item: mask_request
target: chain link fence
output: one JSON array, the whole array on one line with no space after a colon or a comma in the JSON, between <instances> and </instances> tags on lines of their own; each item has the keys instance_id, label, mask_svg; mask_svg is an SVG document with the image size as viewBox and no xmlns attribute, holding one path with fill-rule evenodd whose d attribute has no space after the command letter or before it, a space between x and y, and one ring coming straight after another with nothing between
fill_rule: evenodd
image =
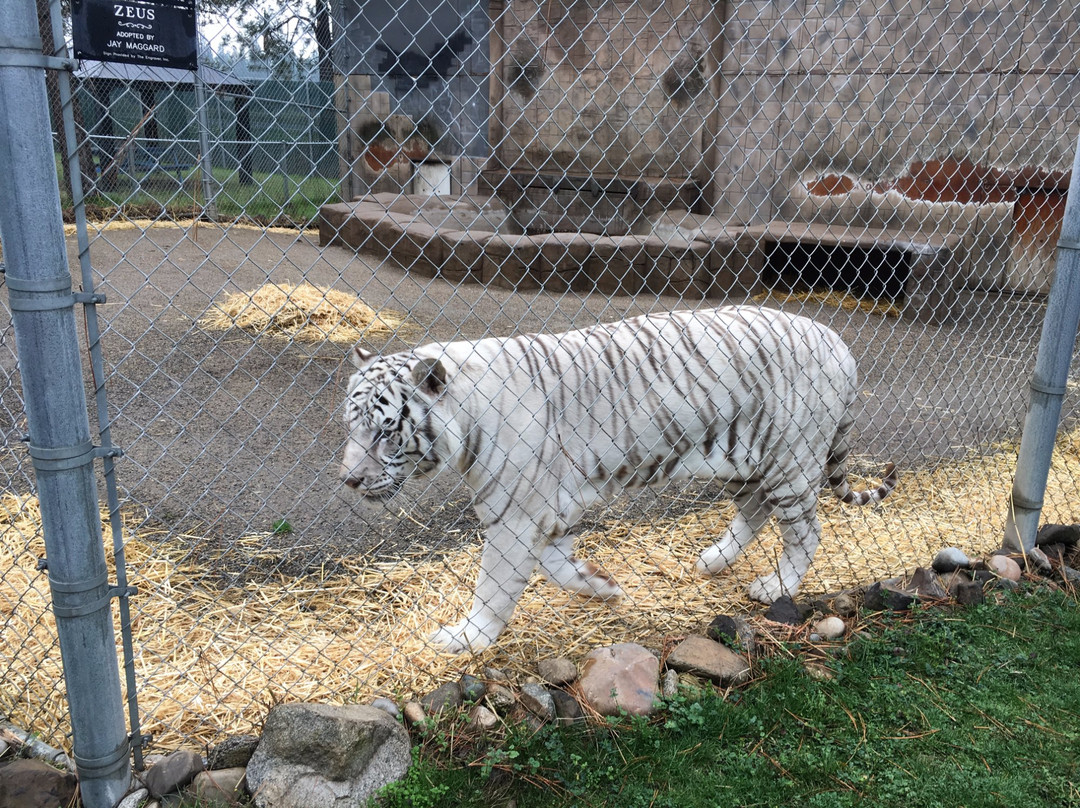
<instances>
[{"instance_id":1,"label":"chain link fence","mask_svg":"<svg viewBox=\"0 0 1080 808\"><path fill-rule=\"evenodd\" d=\"M898 464L899 485L880 508L857 508L821 497L822 543L800 589L810 597L899 574L948 544L978 555L999 546L1077 132L1077 18L1067 7L953 1L930 4L493 0L485 3L339 0L282 59L308 65L308 80L251 78L246 56L217 53L205 76L173 75L83 64L74 76L91 262L106 302L99 306L112 439L125 453L119 464L139 706L145 727L165 749L257 728L269 704L285 700L357 701L422 692L445 676L494 664L516 670L554 652L576 654L605 641L653 642L700 627L718 613L752 608L746 587L784 563L776 520L719 576L701 578L697 556L719 540L749 490L725 480L667 481L587 507L575 528L579 553L619 581L622 600L578 597L535 576L518 597L516 614L493 646L471 657L448 654L429 638L468 615L490 511L473 511L477 478L454 470L408 483L396 498L373 505L341 481L366 489L342 419L355 345L381 355L441 342L564 332L642 315L741 304L805 315L840 334L859 366L849 467L855 488L878 487L886 461ZM27 428L9 311L4 310L0 414L7 437L0 549L0 697L8 719L63 747L67 723L31 463L19 440ZM517 371L500 370L488 347L420 352L467 366L452 387L460 409L489 424L481 403L500 396L507 419L537 396ZM544 371L546 430L566 443L525 460L572 478L586 455L563 400L578 370L572 360ZM1074 522L1080 467L1075 388L1070 385L1043 521ZM686 404L648 391L646 373L607 379L601 396L660 402L626 429L654 429L656 416ZM521 429L508 427L465 440L461 452L520 451ZM792 380L792 406L814 409L809 372ZM493 474L487 485L519 492L529 468ZM226 20L224 29L263 48L277 30L271 19L259 37ZM69 204L69 164L58 146L57 171ZM638 477L646 457L610 461ZM821 482L821 447L803 487ZM547 578L560 579L560 559L543 558ZM77 273L78 240L72 224L68 250ZM639 361L630 335L616 348Z\"/></svg>"}]
</instances>

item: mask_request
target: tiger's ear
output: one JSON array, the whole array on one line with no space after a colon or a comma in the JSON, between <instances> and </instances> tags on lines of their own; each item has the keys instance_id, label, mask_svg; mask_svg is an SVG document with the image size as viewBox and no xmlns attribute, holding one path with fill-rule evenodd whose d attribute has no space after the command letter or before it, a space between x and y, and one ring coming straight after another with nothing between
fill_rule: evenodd
<instances>
[{"instance_id":1,"label":"tiger's ear","mask_svg":"<svg viewBox=\"0 0 1080 808\"><path fill-rule=\"evenodd\" d=\"M420 389L430 394L438 394L446 387L447 377L445 367L439 359L433 358L420 358L412 370L412 381Z\"/></svg>"},{"instance_id":2,"label":"tiger's ear","mask_svg":"<svg viewBox=\"0 0 1080 808\"><path fill-rule=\"evenodd\" d=\"M374 353L366 351L357 345L353 349L350 355L352 363L359 369L364 369L378 356Z\"/></svg>"}]
</instances>

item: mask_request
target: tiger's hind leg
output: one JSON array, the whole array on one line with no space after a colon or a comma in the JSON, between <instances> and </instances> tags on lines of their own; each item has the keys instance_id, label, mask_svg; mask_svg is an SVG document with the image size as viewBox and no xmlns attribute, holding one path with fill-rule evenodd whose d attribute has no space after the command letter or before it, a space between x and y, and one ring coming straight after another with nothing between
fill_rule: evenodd
<instances>
[{"instance_id":1,"label":"tiger's hind leg","mask_svg":"<svg viewBox=\"0 0 1080 808\"><path fill-rule=\"evenodd\" d=\"M761 532L773 511L765 502L760 492L755 491L735 497L736 514L718 542L701 553L697 565L698 571L704 575L716 575L728 567L742 551Z\"/></svg>"},{"instance_id":2,"label":"tiger's hind leg","mask_svg":"<svg viewBox=\"0 0 1080 808\"><path fill-rule=\"evenodd\" d=\"M543 550L540 557L539 572L550 581L561 588L572 593L604 599L618 598L622 595L622 591L615 579L602 568L590 561L576 558L573 554L574 541L576 537L572 534L566 534L551 541Z\"/></svg>"},{"instance_id":3,"label":"tiger's hind leg","mask_svg":"<svg viewBox=\"0 0 1080 808\"><path fill-rule=\"evenodd\" d=\"M753 599L765 603L771 603L785 595L794 596L810 566L820 542L821 526L816 514L817 496L815 490L808 490L797 496L779 499L775 507L783 543L783 550L776 562L776 570L768 575L759 577L749 586L749 596Z\"/></svg>"}]
</instances>

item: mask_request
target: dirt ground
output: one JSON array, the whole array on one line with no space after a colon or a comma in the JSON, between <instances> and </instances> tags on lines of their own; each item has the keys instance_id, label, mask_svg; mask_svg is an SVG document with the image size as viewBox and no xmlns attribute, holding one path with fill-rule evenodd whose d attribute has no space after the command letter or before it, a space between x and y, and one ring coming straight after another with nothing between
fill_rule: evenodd
<instances>
[{"instance_id":1,"label":"dirt ground","mask_svg":"<svg viewBox=\"0 0 1080 808\"><path fill-rule=\"evenodd\" d=\"M169 225L92 232L91 257L100 291L108 297L100 310L114 441L126 454L117 471L123 498L149 519L210 544L229 543L244 534L269 532L277 521L286 520L292 531L267 538L305 568L330 555L400 552L411 547L438 547L476 534L467 494L452 475L429 487L420 483L385 509L363 505L338 482L338 460L344 437L339 412L349 367L344 363L348 346L204 329L198 322L215 300L271 282L305 282L358 294L368 305L405 312L411 325L388 338L374 339L369 347L394 350L427 341L570 328L644 312L719 304L668 297L527 293L413 277L392 262L376 261L340 247L320 248L315 234L199 224L198 229ZM982 293L971 295L964 315L952 326L927 326L809 303L801 308L841 332L859 359L864 391L856 442L856 465L871 473L890 459L903 468L919 468L989 447L1020 432L1044 305L1042 300ZM592 520L686 509L711 498L707 488L638 497L592 514ZM2 394L4 429L10 436L19 429L17 391L10 383ZM26 456L17 450L4 456L9 480L26 480ZM0 351L0 363L12 378L14 342L9 352ZM69 241L73 271L78 273L74 236ZM1067 414L1076 407L1071 394Z\"/></svg>"}]
</instances>

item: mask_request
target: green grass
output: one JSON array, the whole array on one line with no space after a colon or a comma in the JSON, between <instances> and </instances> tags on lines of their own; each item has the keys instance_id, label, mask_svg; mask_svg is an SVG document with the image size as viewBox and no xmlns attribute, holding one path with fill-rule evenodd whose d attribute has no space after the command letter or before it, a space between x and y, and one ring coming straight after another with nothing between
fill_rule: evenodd
<instances>
[{"instance_id":1,"label":"green grass","mask_svg":"<svg viewBox=\"0 0 1080 808\"><path fill-rule=\"evenodd\" d=\"M544 728L535 734L519 729L500 741L486 745L460 723L437 731L415 752L416 762L407 779L387 789L385 804L394 808L493 806L615 806L622 808L692 808L696 806L889 806L1080 806L1080 772L1077 761L1080 720L1080 612L1071 595L1046 588L966 611L930 611L868 623L828 664L835 677L822 682L806 674L804 649L789 646L761 663L763 679L729 694L685 692L651 720L624 720L587 728Z\"/></svg>"},{"instance_id":2,"label":"green grass","mask_svg":"<svg viewBox=\"0 0 1080 808\"><path fill-rule=\"evenodd\" d=\"M219 216L228 219L249 219L260 224L306 227L317 222L319 208L325 203L339 201L338 182L319 177L305 177L276 173L254 172L252 185L241 184L237 171L214 168L213 175L217 189L215 202ZM140 175L138 183L122 174L116 190L88 195L86 201L88 215L95 220L107 219L119 213L131 218L166 216L171 219L188 219L204 204L204 198L199 169L195 168L182 171L178 182L175 172L158 171L148 175ZM62 194L62 203L66 208L71 206L70 194Z\"/></svg>"}]
</instances>

